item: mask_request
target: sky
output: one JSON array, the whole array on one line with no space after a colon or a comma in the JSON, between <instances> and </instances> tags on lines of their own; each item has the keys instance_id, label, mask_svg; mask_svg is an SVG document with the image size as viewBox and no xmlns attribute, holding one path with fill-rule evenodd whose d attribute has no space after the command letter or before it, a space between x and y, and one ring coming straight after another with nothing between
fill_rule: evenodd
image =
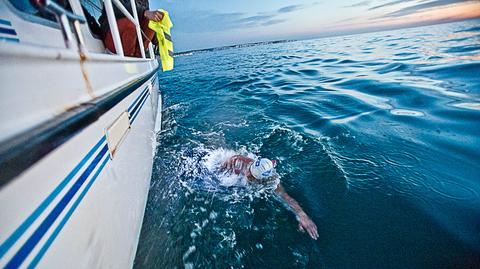
<instances>
[{"instance_id":1,"label":"sky","mask_svg":"<svg viewBox=\"0 0 480 269\"><path fill-rule=\"evenodd\" d=\"M161 8L168 11L174 25L171 31L176 52L263 41L290 39L304 39L327 36L359 33L433 24L476 18L480 18L480 0L365 0L300 0L294 1L278 0L150 0L150 9L157 9Z\"/></svg>"}]
</instances>

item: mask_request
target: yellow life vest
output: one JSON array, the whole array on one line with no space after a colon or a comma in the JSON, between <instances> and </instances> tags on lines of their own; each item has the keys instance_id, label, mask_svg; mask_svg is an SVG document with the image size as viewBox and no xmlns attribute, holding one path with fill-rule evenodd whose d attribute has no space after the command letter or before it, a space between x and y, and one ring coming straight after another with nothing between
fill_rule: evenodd
<instances>
[{"instance_id":1,"label":"yellow life vest","mask_svg":"<svg viewBox=\"0 0 480 269\"><path fill-rule=\"evenodd\" d=\"M160 55L162 66L163 71L167 71L173 69L174 64L173 51L173 44L172 39L170 33L170 29L173 25L170 19L168 12L162 9L157 10L164 14L163 19L159 22L154 21L150 19L148 26L151 29L156 32L159 48Z\"/></svg>"}]
</instances>

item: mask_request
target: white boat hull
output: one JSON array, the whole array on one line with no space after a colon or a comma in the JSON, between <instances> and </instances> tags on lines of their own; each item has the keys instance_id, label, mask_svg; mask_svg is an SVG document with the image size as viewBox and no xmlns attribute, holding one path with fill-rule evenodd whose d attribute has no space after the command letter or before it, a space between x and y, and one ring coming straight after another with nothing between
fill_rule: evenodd
<instances>
[{"instance_id":1,"label":"white boat hull","mask_svg":"<svg viewBox=\"0 0 480 269\"><path fill-rule=\"evenodd\" d=\"M0 239L5 243L13 234L15 238L10 247L1 260L0 266L13 265L37 265L43 268L74 268L128 268L132 267L144 212L151 174L156 104L156 87L150 87L151 80L146 83L76 136L56 149L0 190ZM110 156L104 129L132 104L138 104L134 119L131 123L131 127L112 160ZM18 256L27 250L28 254Z\"/></svg>"},{"instance_id":2,"label":"white boat hull","mask_svg":"<svg viewBox=\"0 0 480 269\"><path fill-rule=\"evenodd\" d=\"M17 18L0 1L0 18L16 31L19 42L0 41L0 71L2 82L0 93L0 117L3 121L0 127L0 268L131 268L133 264L149 189L155 140L155 130L159 129L161 114L161 101L156 73L159 63L154 59L142 59L95 53L87 53L81 57L78 51L61 48L61 43L57 46L42 47L30 42L27 35L31 24ZM50 42L61 42L59 30L41 26L35 26L41 31L56 33Z\"/></svg>"}]
</instances>

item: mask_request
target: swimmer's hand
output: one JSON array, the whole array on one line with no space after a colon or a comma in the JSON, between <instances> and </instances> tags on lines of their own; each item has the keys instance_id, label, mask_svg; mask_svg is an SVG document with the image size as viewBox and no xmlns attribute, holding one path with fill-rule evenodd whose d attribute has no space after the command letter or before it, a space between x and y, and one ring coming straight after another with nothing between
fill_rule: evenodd
<instances>
[{"instance_id":1,"label":"swimmer's hand","mask_svg":"<svg viewBox=\"0 0 480 269\"><path fill-rule=\"evenodd\" d=\"M315 240L318 238L318 234L317 227L313 221L308 216L303 210L296 200L289 196L281 184L276 187L275 193L280 196L283 200L290 208L294 212L299 223L298 227L299 231L303 232L307 231L311 238Z\"/></svg>"},{"instance_id":2,"label":"swimmer's hand","mask_svg":"<svg viewBox=\"0 0 480 269\"><path fill-rule=\"evenodd\" d=\"M149 20L152 20L158 22L162 21L163 17L164 17L164 13L160 11L156 10L146 10L144 13L144 17Z\"/></svg>"},{"instance_id":3,"label":"swimmer's hand","mask_svg":"<svg viewBox=\"0 0 480 269\"><path fill-rule=\"evenodd\" d=\"M297 218L299 222L299 223L298 227L301 232L303 232L307 231L311 238L315 240L319 237L317 227L313 221L303 212L303 213L298 214Z\"/></svg>"}]
</instances>

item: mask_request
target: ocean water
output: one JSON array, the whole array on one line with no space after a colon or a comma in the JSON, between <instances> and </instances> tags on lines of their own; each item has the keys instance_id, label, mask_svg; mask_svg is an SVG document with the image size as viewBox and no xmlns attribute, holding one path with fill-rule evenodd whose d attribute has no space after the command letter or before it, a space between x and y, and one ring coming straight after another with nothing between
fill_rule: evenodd
<instances>
[{"instance_id":1,"label":"ocean water","mask_svg":"<svg viewBox=\"0 0 480 269\"><path fill-rule=\"evenodd\" d=\"M175 71L158 74L164 99L163 130L157 134L157 147L149 196L134 268L480 268L480 19L463 22L375 33L199 52L177 57ZM215 167L233 153L278 159L277 170L288 193L295 198L318 226L319 238L315 241L297 230L297 220L269 188L242 187L241 180L217 173Z\"/></svg>"}]
</instances>

